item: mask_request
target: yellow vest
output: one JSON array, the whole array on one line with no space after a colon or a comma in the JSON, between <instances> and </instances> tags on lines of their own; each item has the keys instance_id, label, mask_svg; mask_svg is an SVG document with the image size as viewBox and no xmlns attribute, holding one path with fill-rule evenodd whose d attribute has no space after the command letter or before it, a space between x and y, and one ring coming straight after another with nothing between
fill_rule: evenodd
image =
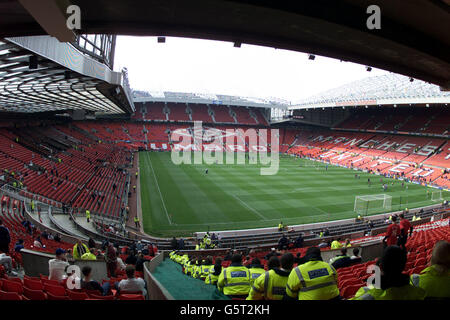
<instances>
[{"instance_id":1,"label":"yellow vest","mask_svg":"<svg viewBox=\"0 0 450 320\"><path fill-rule=\"evenodd\" d=\"M78 247L78 243L74 245L73 250L73 258L76 259L81 259L81 257L78 253L77 249ZM90 252L88 248L85 244L82 244L82 245L84 248L86 252L86 253Z\"/></svg>"},{"instance_id":2,"label":"yellow vest","mask_svg":"<svg viewBox=\"0 0 450 320\"><path fill-rule=\"evenodd\" d=\"M97 260L97 257L93 254L90 252L88 252L84 254L81 256L82 261L83 260Z\"/></svg>"},{"instance_id":3,"label":"yellow vest","mask_svg":"<svg viewBox=\"0 0 450 320\"><path fill-rule=\"evenodd\" d=\"M435 298L450 298L450 270L445 274L441 275L437 272L434 266L430 266L425 269L419 274L413 274L411 277L411 284L415 286L423 289L426 293L426 297Z\"/></svg>"},{"instance_id":4,"label":"yellow vest","mask_svg":"<svg viewBox=\"0 0 450 320\"><path fill-rule=\"evenodd\" d=\"M215 266L212 266L209 271L209 273L207 277L205 279L205 283L208 284L216 285L219 277L219 275L215 275L214 272L215 272L214 267Z\"/></svg>"},{"instance_id":5,"label":"yellow vest","mask_svg":"<svg viewBox=\"0 0 450 320\"><path fill-rule=\"evenodd\" d=\"M392 287L385 290L381 289L363 287L365 288L360 288L355 296L352 300L423 300L425 297L425 292L423 289L415 287L411 285L406 285L401 287Z\"/></svg>"},{"instance_id":6,"label":"yellow vest","mask_svg":"<svg viewBox=\"0 0 450 320\"><path fill-rule=\"evenodd\" d=\"M286 291L286 286L288 279L288 275L286 276L279 275L275 270L271 270L264 273L261 277L257 278L253 284L248 297L247 296L247 300L282 300L284 295Z\"/></svg>"},{"instance_id":7,"label":"yellow vest","mask_svg":"<svg viewBox=\"0 0 450 320\"><path fill-rule=\"evenodd\" d=\"M331 249L338 249L343 247L341 243L339 241L335 240L331 243Z\"/></svg>"},{"instance_id":8,"label":"yellow vest","mask_svg":"<svg viewBox=\"0 0 450 320\"><path fill-rule=\"evenodd\" d=\"M286 292L290 297L299 299L300 300L328 300L339 296L339 290L337 286L337 275L335 269L327 263L322 261L310 261L293 269L290 273L286 287Z\"/></svg>"},{"instance_id":9,"label":"yellow vest","mask_svg":"<svg viewBox=\"0 0 450 320\"><path fill-rule=\"evenodd\" d=\"M243 295L247 296L250 290L250 273L247 267L243 266L230 266L225 269L223 269L220 275L217 283L218 289L226 295Z\"/></svg>"},{"instance_id":10,"label":"yellow vest","mask_svg":"<svg viewBox=\"0 0 450 320\"><path fill-rule=\"evenodd\" d=\"M206 277L210 274L210 270L213 269L213 265L202 265L200 268L200 278L202 279L206 279Z\"/></svg>"},{"instance_id":11,"label":"yellow vest","mask_svg":"<svg viewBox=\"0 0 450 320\"><path fill-rule=\"evenodd\" d=\"M257 267L253 267L255 268L249 268L250 274L250 278L252 285L256 279L266 272L265 269Z\"/></svg>"}]
</instances>

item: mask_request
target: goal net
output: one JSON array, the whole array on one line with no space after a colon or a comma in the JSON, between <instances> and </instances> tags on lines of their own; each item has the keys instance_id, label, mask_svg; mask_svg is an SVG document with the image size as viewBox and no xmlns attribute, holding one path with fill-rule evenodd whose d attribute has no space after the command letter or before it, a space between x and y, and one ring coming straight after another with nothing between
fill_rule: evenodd
<instances>
[{"instance_id":1,"label":"goal net","mask_svg":"<svg viewBox=\"0 0 450 320\"><path fill-rule=\"evenodd\" d=\"M442 201L443 199L442 194L442 190L438 190L440 191L433 191L431 196L431 200L434 201Z\"/></svg>"},{"instance_id":2,"label":"goal net","mask_svg":"<svg viewBox=\"0 0 450 320\"><path fill-rule=\"evenodd\" d=\"M385 194L379 194L377 195L370 195L356 196L355 199L354 210L357 214L366 215L370 213L376 213L384 211L388 212L391 211L392 201L392 196Z\"/></svg>"}]
</instances>

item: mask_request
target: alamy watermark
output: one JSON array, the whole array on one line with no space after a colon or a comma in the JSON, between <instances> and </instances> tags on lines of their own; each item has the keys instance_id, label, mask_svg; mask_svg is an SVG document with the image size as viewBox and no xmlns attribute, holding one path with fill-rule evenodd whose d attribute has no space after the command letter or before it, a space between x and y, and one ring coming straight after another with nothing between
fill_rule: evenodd
<instances>
[{"instance_id":1,"label":"alamy watermark","mask_svg":"<svg viewBox=\"0 0 450 320\"><path fill-rule=\"evenodd\" d=\"M260 175L276 175L279 169L279 129L257 129L253 128L243 129L234 129L228 128L224 130L220 130L216 128L204 128L201 121L194 121L194 128L187 128L177 129L171 132L172 149L171 154L172 162L177 165L184 164L206 164L211 165L215 164L219 165L226 164L244 165L249 164L261 164Z\"/></svg>"}]
</instances>

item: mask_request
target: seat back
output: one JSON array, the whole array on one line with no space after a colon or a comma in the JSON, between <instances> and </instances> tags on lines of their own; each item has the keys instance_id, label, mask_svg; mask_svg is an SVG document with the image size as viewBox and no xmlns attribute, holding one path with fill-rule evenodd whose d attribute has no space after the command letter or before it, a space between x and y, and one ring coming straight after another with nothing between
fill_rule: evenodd
<instances>
[{"instance_id":1,"label":"seat back","mask_svg":"<svg viewBox=\"0 0 450 320\"><path fill-rule=\"evenodd\" d=\"M66 296L66 289L62 286L58 285L56 286L54 285L44 284L44 291L53 295L58 296Z\"/></svg>"},{"instance_id":2,"label":"seat back","mask_svg":"<svg viewBox=\"0 0 450 320\"><path fill-rule=\"evenodd\" d=\"M90 298L97 300L113 300L116 298L112 295L102 296L98 295L90 294Z\"/></svg>"},{"instance_id":3,"label":"seat back","mask_svg":"<svg viewBox=\"0 0 450 320\"><path fill-rule=\"evenodd\" d=\"M24 278L24 286L25 286L30 289L35 290L43 290L43 283L42 285L41 281L31 280L27 278Z\"/></svg>"},{"instance_id":4,"label":"seat back","mask_svg":"<svg viewBox=\"0 0 450 320\"><path fill-rule=\"evenodd\" d=\"M23 287L21 283L15 281L5 280L4 279L2 287L4 291L9 292L15 292L21 295L23 292Z\"/></svg>"},{"instance_id":5,"label":"seat back","mask_svg":"<svg viewBox=\"0 0 450 320\"><path fill-rule=\"evenodd\" d=\"M22 300L22 296L16 292L9 292L1 291L0 289L0 300Z\"/></svg>"},{"instance_id":6,"label":"seat back","mask_svg":"<svg viewBox=\"0 0 450 320\"><path fill-rule=\"evenodd\" d=\"M28 299L33 300L47 300L47 295L41 290L35 290L25 287L23 289L23 293Z\"/></svg>"},{"instance_id":7,"label":"seat back","mask_svg":"<svg viewBox=\"0 0 450 320\"><path fill-rule=\"evenodd\" d=\"M48 300L69 300L71 299L67 296L60 296L54 295L49 292L45 293L47 294Z\"/></svg>"},{"instance_id":8,"label":"seat back","mask_svg":"<svg viewBox=\"0 0 450 320\"><path fill-rule=\"evenodd\" d=\"M67 294L70 299L73 300L85 300L89 298L88 294L85 292L80 292L69 290L67 290Z\"/></svg>"},{"instance_id":9,"label":"seat back","mask_svg":"<svg viewBox=\"0 0 450 320\"><path fill-rule=\"evenodd\" d=\"M145 300L145 297L141 294L120 294L118 298L120 300Z\"/></svg>"}]
</instances>

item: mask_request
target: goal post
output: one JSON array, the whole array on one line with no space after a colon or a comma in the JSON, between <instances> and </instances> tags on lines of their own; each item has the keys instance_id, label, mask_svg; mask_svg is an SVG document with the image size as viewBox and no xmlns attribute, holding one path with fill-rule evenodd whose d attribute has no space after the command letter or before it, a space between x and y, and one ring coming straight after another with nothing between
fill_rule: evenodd
<instances>
[{"instance_id":1,"label":"goal post","mask_svg":"<svg viewBox=\"0 0 450 320\"><path fill-rule=\"evenodd\" d=\"M387 212L391 211L392 207L392 196L385 194L379 194L375 195L368 195L356 196L354 206L354 212L361 215L366 215L370 213L377 213L381 211L385 211Z\"/></svg>"},{"instance_id":2,"label":"goal post","mask_svg":"<svg viewBox=\"0 0 450 320\"><path fill-rule=\"evenodd\" d=\"M442 201L443 199L442 194L442 190L437 190L439 191L433 191L431 196L431 200L434 201Z\"/></svg>"}]
</instances>

